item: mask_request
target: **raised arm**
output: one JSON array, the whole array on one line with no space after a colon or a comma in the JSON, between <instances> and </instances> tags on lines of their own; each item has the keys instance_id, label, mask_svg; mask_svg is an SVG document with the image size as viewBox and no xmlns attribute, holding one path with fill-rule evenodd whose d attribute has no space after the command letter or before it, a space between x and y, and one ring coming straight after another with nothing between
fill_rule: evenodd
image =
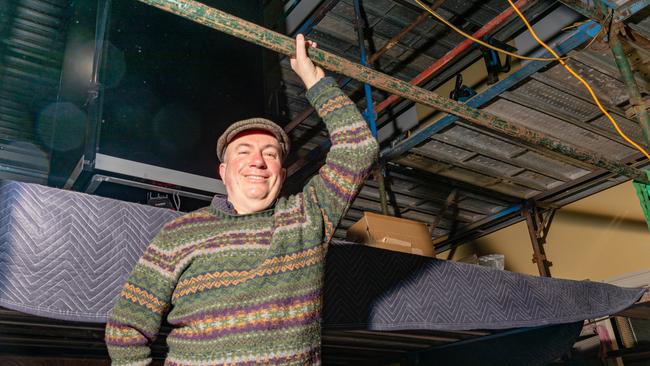
<instances>
[{"instance_id":1,"label":"raised arm","mask_svg":"<svg viewBox=\"0 0 650 366\"><path fill-rule=\"evenodd\" d=\"M354 103L341 90L332 78L325 77L322 69L312 63L306 55L304 39L300 34L297 38L296 56L291 62L292 68L301 78L307 88L306 97L326 124L332 144L324 166L320 168L319 173L308 182L303 191L305 198L313 198L320 208L325 224L325 241L330 240L337 225L356 195L377 158L378 146L361 114Z\"/></svg>"}]
</instances>

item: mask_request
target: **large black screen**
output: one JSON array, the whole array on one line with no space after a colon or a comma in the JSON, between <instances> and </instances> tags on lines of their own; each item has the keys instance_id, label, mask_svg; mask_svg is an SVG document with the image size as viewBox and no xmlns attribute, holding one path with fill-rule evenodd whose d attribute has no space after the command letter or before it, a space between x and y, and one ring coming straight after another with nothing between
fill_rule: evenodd
<instances>
[{"instance_id":1,"label":"large black screen","mask_svg":"<svg viewBox=\"0 0 650 366\"><path fill-rule=\"evenodd\" d=\"M215 178L218 161L214 152L217 137L231 122L263 114L264 102L261 48L214 30L133 0L113 1L107 31L108 44L103 56L103 64L100 74L103 91L101 126L99 144L99 153ZM234 1L202 1L207 4L259 24L262 1L238 0Z\"/></svg>"}]
</instances>

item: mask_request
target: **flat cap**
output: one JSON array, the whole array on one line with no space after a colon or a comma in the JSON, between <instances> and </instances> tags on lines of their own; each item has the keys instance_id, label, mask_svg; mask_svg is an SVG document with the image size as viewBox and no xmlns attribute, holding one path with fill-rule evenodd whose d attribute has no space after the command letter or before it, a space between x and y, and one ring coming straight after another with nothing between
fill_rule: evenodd
<instances>
[{"instance_id":1,"label":"flat cap","mask_svg":"<svg viewBox=\"0 0 650 366\"><path fill-rule=\"evenodd\" d=\"M261 118L249 118L251 119L242 120L234 123L226 129L226 130L219 138L217 142L216 154L220 161L224 163L224 154L227 146L232 141L234 137L243 132L249 130L262 130L270 133L275 136L279 143L282 151L282 158L286 157L290 149L290 142L289 138L282 128L275 123L267 119Z\"/></svg>"}]
</instances>

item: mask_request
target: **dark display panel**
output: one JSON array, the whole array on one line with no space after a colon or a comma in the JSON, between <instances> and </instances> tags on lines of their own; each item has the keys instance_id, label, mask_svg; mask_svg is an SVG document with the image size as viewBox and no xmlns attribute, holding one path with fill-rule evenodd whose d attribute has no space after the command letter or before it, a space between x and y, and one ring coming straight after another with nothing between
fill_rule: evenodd
<instances>
[{"instance_id":1,"label":"dark display panel","mask_svg":"<svg viewBox=\"0 0 650 366\"><path fill-rule=\"evenodd\" d=\"M240 119L263 115L264 103L262 64L262 48L135 1L113 1L107 33L108 43L104 53L100 78L103 86L101 127L98 152L104 154L204 176L215 177L218 160L215 155L216 139L229 124ZM262 10L261 1L239 0L235 1L202 1L206 4L259 24Z\"/></svg>"}]
</instances>

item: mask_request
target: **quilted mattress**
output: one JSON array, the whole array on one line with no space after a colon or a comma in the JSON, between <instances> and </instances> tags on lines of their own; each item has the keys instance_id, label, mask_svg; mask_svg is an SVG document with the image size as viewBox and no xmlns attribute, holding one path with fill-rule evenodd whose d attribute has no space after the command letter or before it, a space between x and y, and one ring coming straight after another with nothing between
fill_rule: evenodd
<instances>
[{"instance_id":1,"label":"quilted mattress","mask_svg":"<svg viewBox=\"0 0 650 366\"><path fill-rule=\"evenodd\" d=\"M469 329L498 329L568 323L615 313L629 306L641 296L643 290L624 288L598 283L540 278L471 265L384 251L349 243L334 241L327 256L324 303L324 327L335 329L397 330L402 329L464 330ZM5 181L0 184L0 306L35 315L74 321L104 322L127 276L151 239L164 223L178 216L177 212L31 184Z\"/></svg>"}]
</instances>

